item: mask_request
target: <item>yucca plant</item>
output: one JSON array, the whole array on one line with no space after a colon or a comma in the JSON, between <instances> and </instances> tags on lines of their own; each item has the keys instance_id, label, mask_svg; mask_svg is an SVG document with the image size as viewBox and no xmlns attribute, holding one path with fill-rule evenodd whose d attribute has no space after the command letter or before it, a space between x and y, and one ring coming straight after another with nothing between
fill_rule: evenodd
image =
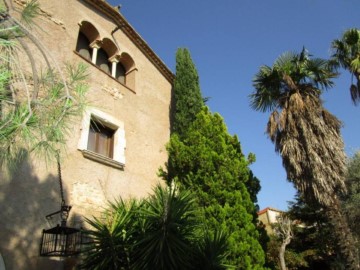
<instances>
[{"instance_id":1,"label":"yucca plant","mask_svg":"<svg viewBox=\"0 0 360 270\"><path fill-rule=\"evenodd\" d=\"M140 233L138 230L138 219L137 215L141 204L142 203L134 200L126 202L121 200L109 204L109 209L105 211L102 218L85 219L90 227L88 230L84 230L84 235L88 242L84 244L84 248L82 253L83 261L80 266L80 268L90 270L101 270L106 269L111 270L130 269L133 244L139 239L137 239Z\"/></svg>"},{"instance_id":2,"label":"yucca plant","mask_svg":"<svg viewBox=\"0 0 360 270\"><path fill-rule=\"evenodd\" d=\"M203 236L199 241L195 252L196 256L196 260L194 261L194 265L193 269L202 270L216 270L235 269L235 267L230 266L224 263L229 252L228 235L220 230L216 230L215 232L211 232L206 230Z\"/></svg>"},{"instance_id":3,"label":"yucca plant","mask_svg":"<svg viewBox=\"0 0 360 270\"><path fill-rule=\"evenodd\" d=\"M193 243L198 239L197 231L200 225L197 216L197 210L194 197L187 191L177 191L169 187L162 187L158 185L154 190L154 194L149 197L143 204L140 209L139 213L143 221L141 224L141 235L134 247L135 253L135 258L133 262L134 269L191 269L193 258L192 249L193 251Z\"/></svg>"},{"instance_id":4,"label":"yucca plant","mask_svg":"<svg viewBox=\"0 0 360 270\"><path fill-rule=\"evenodd\" d=\"M177 191L171 188L158 185L154 189L153 195L143 200L130 200L126 202L121 200L115 203L110 203L102 218L86 219L89 229L84 231L89 241L83 248L81 269L98 270L127 269L141 270L196 269L227 269L223 262L228 252L228 236L221 231L213 232L205 232L202 222L204 217L196 205L194 196L187 191Z\"/></svg>"}]
</instances>

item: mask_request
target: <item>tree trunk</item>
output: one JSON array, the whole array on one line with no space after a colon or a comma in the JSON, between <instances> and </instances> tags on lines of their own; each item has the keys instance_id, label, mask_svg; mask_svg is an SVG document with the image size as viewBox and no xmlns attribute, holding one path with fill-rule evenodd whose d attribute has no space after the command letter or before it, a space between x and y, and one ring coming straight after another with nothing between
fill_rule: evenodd
<instances>
[{"instance_id":1,"label":"tree trunk","mask_svg":"<svg viewBox=\"0 0 360 270\"><path fill-rule=\"evenodd\" d=\"M279 255L281 270L287 270L286 266L285 257L286 246L290 243L291 239L291 236L287 236L283 241L281 246L279 250Z\"/></svg>"},{"instance_id":2,"label":"tree trunk","mask_svg":"<svg viewBox=\"0 0 360 270\"><path fill-rule=\"evenodd\" d=\"M330 220L333 224L338 241L343 257L346 263L346 270L360 270L359 257L359 252L356 245L356 242L350 229L347 221L345 217L342 212L340 205L340 201L335 197L334 201L336 202L331 206L326 209L329 215Z\"/></svg>"}]
</instances>

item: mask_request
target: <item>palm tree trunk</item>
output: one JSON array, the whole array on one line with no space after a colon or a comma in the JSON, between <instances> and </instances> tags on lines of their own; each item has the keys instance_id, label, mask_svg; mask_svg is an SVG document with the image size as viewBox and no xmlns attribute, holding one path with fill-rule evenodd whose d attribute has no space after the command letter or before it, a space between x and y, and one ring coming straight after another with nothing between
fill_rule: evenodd
<instances>
[{"instance_id":1,"label":"palm tree trunk","mask_svg":"<svg viewBox=\"0 0 360 270\"><path fill-rule=\"evenodd\" d=\"M329 215L329 219L333 224L338 241L341 249L342 255L346 262L346 269L351 270L360 270L359 257L359 252L357 249L356 242L350 229L347 221L345 217L342 213L342 211L340 206L340 202L335 195L334 204L326 209Z\"/></svg>"}]
</instances>

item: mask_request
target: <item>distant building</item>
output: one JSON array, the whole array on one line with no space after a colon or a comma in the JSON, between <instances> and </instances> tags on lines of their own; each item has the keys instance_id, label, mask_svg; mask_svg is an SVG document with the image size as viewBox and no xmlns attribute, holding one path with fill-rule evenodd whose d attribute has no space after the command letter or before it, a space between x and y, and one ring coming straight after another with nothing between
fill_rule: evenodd
<instances>
[{"instance_id":1,"label":"distant building","mask_svg":"<svg viewBox=\"0 0 360 270\"><path fill-rule=\"evenodd\" d=\"M118 198L141 197L147 196L158 182L157 171L167 161L167 152L165 146L170 137L170 108L174 75L119 12L118 8L110 6L105 0L38 0L41 10L33 30L53 57L50 61L55 61L62 67L67 63L75 64L84 63L89 66L88 89L87 99L92 105L81 119L73 123L71 135L67 142L65 157L62 161L62 174L64 193L67 203L72 206L68 222L69 226L80 228L83 224L83 217L89 218L100 213L106 206L108 201ZM47 167L42 159L28 158L14 173L0 172L0 258L3 257L7 270L53 270L74 269L76 260L43 257L39 256L40 242L42 230L55 227L59 219L47 220L45 216L60 209L60 197L58 175L56 166ZM36 48L29 42L34 57L41 63L44 59ZM27 0L10 0L16 8L21 8ZM21 64L30 65L24 57Z\"/></svg>"},{"instance_id":2,"label":"distant building","mask_svg":"<svg viewBox=\"0 0 360 270\"><path fill-rule=\"evenodd\" d=\"M264 225L266 230L268 234L273 234L274 232L273 228L272 227L273 224L277 223L277 219L280 215L284 213L283 211L274 208L268 207L258 212L258 220Z\"/></svg>"}]
</instances>

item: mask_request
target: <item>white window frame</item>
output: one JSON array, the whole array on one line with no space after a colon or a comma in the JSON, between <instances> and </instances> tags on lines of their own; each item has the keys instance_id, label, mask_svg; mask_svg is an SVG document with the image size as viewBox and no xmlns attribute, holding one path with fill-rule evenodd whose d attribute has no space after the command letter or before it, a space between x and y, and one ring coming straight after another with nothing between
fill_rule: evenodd
<instances>
[{"instance_id":1,"label":"white window frame","mask_svg":"<svg viewBox=\"0 0 360 270\"><path fill-rule=\"evenodd\" d=\"M82 153L84 157L116 168L123 169L125 165L125 155L126 143L125 136L124 123L110 115L94 108L90 108L85 111L82 121L81 126L81 132L80 139L78 144L78 148ZM114 141L113 158L107 157L95 152L88 150L88 141L90 125L90 119L98 120L109 128L114 129Z\"/></svg>"}]
</instances>

